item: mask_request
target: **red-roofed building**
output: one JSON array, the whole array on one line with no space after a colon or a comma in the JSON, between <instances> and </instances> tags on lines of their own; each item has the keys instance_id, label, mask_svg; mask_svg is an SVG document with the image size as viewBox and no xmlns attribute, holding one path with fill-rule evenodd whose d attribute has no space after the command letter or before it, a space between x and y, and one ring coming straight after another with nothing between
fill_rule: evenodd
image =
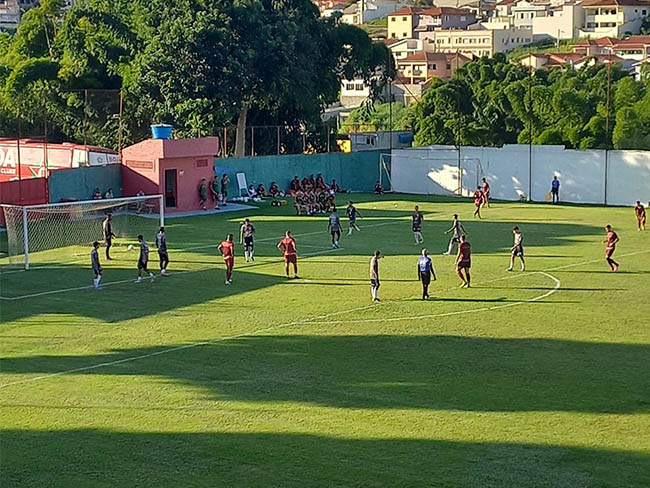
<instances>
[{"instance_id":1,"label":"red-roofed building","mask_svg":"<svg viewBox=\"0 0 650 488\"><path fill-rule=\"evenodd\" d=\"M477 20L475 13L468 9L457 8L453 7L431 7L427 8L413 7L406 7L390 14L388 17L388 38L394 38L398 39L409 38L424 38L422 34L438 29L465 29L470 25L474 24Z\"/></svg>"},{"instance_id":2,"label":"red-roofed building","mask_svg":"<svg viewBox=\"0 0 650 488\"><path fill-rule=\"evenodd\" d=\"M577 4L584 9L584 26L578 31L579 37L591 38L608 36L615 37L639 33L640 27L644 19L650 15L650 0L583 0Z\"/></svg>"}]
</instances>

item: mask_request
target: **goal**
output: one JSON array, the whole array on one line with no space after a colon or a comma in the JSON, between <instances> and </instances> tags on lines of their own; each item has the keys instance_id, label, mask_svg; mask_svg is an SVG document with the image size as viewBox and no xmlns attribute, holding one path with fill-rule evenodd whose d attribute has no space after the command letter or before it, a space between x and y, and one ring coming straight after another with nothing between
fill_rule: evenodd
<instances>
[{"instance_id":1,"label":"goal","mask_svg":"<svg viewBox=\"0 0 650 488\"><path fill-rule=\"evenodd\" d=\"M135 243L138 234L144 235L146 240L153 241L159 227L164 225L164 208L162 195L146 195L136 197L83 201L27 206L1 205L6 224L8 247L8 261L11 266L23 266L27 269L36 265L43 266L87 260L92 242L96 241L103 242L103 221L109 213L112 218L112 231L118 238L113 245L126 245Z\"/></svg>"}]
</instances>

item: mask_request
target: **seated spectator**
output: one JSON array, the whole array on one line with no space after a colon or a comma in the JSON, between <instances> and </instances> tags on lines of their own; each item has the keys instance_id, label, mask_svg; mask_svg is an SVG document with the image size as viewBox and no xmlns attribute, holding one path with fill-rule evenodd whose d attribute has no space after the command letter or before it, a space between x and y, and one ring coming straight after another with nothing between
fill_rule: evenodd
<instances>
[{"instance_id":1,"label":"seated spectator","mask_svg":"<svg viewBox=\"0 0 650 488\"><path fill-rule=\"evenodd\" d=\"M301 181L301 188L303 191L307 190L309 185L309 181L308 178L304 177Z\"/></svg>"},{"instance_id":2,"label":"seated spectator","mask_svg":"<svg viewBox=\"0 0 650 488\"><path fill-rule=\"evenodd\" d=\"M96 187L93 193L92 199L95 200L103 199L102 198L102 194L99 188L100 187Z\"/></svg>"},{"instance_id":3,"label":"seated spectator","mask_svg":"<svg viewBox=\"0 0 650 488\"><path fill-rule=\"evenodd\" d=\"M310 174L309 178L308 180L310 185L312 189L315 189L316 187L316 182L314 176L314 174Z\"/></svg>"},{"instance_id":4,"label":"seated spectator","mask_svg":"<svg viewBox=\"0 0 650 488\"><path fill-rule=\"evenodd\" d=\"M377 181L375 185L374 192L375 194L379 195L384 194L384 191L380 181Z\"/></svg>"},{"instance_id":5,"label":"seated spectator","mask_svg":"<svg viewBox=\"0 0 650 488\"><path fill-rule=\"evenodd\" d=\"M253 198L257 197L257 193L253 184L251 184L248 188L248 196L249 198Z\"/></svg>"},{"instance_id":6,"label":"seated spectator","mask_svg":"<svg viewBox=\"0 0 650 488\"><path fill-rule=\"evenodd\" d=\"M114 197L113 193L112 188L109 188L105 194L104 197L106 199L113 199Z\"/></svg>"},{"instance_id":7,"label":"seated spectator","mask_svg":"<svg viewBox=\"0 0 650 488\"><path fill-rule=\"evenodd\" d=\"M264 184L259 184L257 188L257 193L258 197L263 198L267 197L267 193L263 185Z\"/></svg>"},{"instance_id":8,"label":"seated spectator","mask_svg":"<svg viewBox=\"0 0 650 488\"><path fill-rule=\"evenodd\" d=\"M270 196L274 198L281 196L281 193L279 188L275 181L273 181L270 186L269 191Z\"/></svg>"},{"instance_id":9,"label":"seated spectator","mask_svg":"<svg viewBox=\"0 0 650 488\"><path fill-rule=\"evenodd\" d=\"M325 191L321 189L320 188L317 192L318 210L322 213L326 213L329 209L327 201L328 197L328 193Z\"/></svg>"},{"instance_id":10,"label":"seated spectator","mask_svg":"<svg viewBox=\"0 0 650 488\"><path fill-rule=\"evenodd\" d=\"M301 215L303 210L304 210L306 214L308 213L308 209L307 205L305 201L305 197L304 193L300 190L298 190L295 194L295 201L294 206L297 212L297 215Z\"/></svg>"},{"instance_id":11,"label":"seated spectator","mask_svg":"<svg viewBox=\"0 0 650 488\"><path fill-rule=\"evenodd\" d=\"M330 191L334 192L335 193L346 193L348 192L340 188L335 179L334 180L333 178L332 183L330 186Z\"/></svg>"},{"instance_id":12,"label":"seated spectator","mask_svg":"<svg viewBox=\"0 0 650 488\"><path fill-rule=\"evenodd\" d=\"M324 180L321 173L318 173L315 183L316 188L323 189L327 188L326 187Z\"/></svg>"},{"instance_id":13,"label":"seated spectator","mask_svg":"<svg viewBox=\"0 0 650 488\"><path fill-rule=\"evenodd\" d=\"M137 210L136 208L137 213L138 213L142 212L145 208L146 205L144 201L143 202L142 200L137 202ZM144 191L140 189L136 194L136 196L140 197L145 195L145 193Z\"/></svg>"},{"instance_id":14,"label":"seated spectator","mask_svg":"<svg viewBox=\"0 0 650 488\"><path fill-rule=\"evenodd\" d=\"M298 176L294 176L294 178L291 182L290 187L290 191L292 192L296 192L300 190L300 182L298 178Z\"/></svg>"}]
</instances>

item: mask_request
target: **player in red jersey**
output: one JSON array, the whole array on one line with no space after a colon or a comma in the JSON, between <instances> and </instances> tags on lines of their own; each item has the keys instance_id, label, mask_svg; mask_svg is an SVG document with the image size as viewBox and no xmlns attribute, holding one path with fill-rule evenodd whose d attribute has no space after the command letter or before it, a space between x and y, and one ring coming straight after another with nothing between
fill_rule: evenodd
<instances>
[{"instance_id":1,"label":"player in red jersey","mask_svg":"<svg viewBox=\"0 0 650 488\"><path fill-rule=\"evenodd\" d=\"M278 244L277 246L279 250L283 251L284 255L285 267L285 271L287 279L289 279L289 272L290 264L293 264L294 274L294 278L298 279L299 277L297 273L297 246L295 240L292 235L290 231L286 231L285 236Z\"/></svg>"},{"instance_id":2,"label":"player in red jersey","mask_svg":"<svg viewBox=\"0 0 650 488\"><path fill-rule=\"evenodd\" d=\"M234 266L235 248L234 241L233 243L234 237L232 234L229 234L225 241L221 242L218 247L219 251L223 257L226 268L226 279L225 284L228 285L232 283L232 274Z\"/></svg>"},{"instance_id":3,"label":"player in red jersey","mask_svg":"<svg viewBox=\"0 0 650 488\"><path fill-rule=\"evenodd\" d=\"M476 209L474 213L474 217L478 216L479 220L481 218L480 211L485 201L484 193L483 192L480 186L479 186L475 192L473 196Z\"/></svg>"},{"instance_id":4,"label":"player in red jersey","mask_svg":"<svg viewBox=\"0 0 650 488\"><path fill-rule=\"evenodd\" d=\"M466 240L466 236L462 235L460 238L460 242L457 257L456 256L457 273L461 280L462 280L461 287L470 288L470 278L471 258L471 244ZM465 273L465 278L463 275L463 269Z\"/></svg>"},{"instance_id":5,"label":"player in red jersey","mask_svg":"<svg viewBox=\"0 0 650 488\"><path fill-rule=\"evenodd\" d=\"M482 191L484 196L484 200L485 206L489 208L490 188L490 186L486 180L486 178L482 178Z\"/></svg>"},{"instance_id":6,"label":"player in red jersey","mask_svg":"<svg viewBox=\"0 0 650 488\"><path fill-rule=\"evenodd\" d=\"M606 239L603 241L606 245L605 253L606 259L611 271L614 272L618 271L620 265L611 258L615 250L615 246L620 240L617 234L612 229L611 225L605 225Z\"/></svg>"},{"instance_id":7,"label":"player in red jersey","mask_svg":"<svg viewBox=\"0 0 650 488\"><path fill-rule=\"evenodd\" d=\"M637 226L639 231L645 230L646 218L646 211L644 207L638 200L634 209L637 220Z\"/></svg>"}]
</instances>

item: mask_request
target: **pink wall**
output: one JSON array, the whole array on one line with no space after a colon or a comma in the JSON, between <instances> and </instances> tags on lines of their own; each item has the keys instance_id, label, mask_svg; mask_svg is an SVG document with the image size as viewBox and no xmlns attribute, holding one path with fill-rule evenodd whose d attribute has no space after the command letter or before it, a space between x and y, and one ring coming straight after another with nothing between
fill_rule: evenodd
<instances>
[{"instance_id":1,"label":"pink wall","mask_svg":"<svg viewBox=\"0 0 650 488\"><path fill-rule=\"evenodd\" d=\"M214 173L214 157L219 154L219 139L214 137L195 139L169 140L150 139L124 149L122 153L122 160L123 192L124 196L135 195L140 189L147 194L165 194L165 186L164 175L166 169L177 169L177 178L176 207L167 209L171 212L180 212L200 209L198 188L201 178L205 178L210 181Z\"/></svg>"}]
</instances>

